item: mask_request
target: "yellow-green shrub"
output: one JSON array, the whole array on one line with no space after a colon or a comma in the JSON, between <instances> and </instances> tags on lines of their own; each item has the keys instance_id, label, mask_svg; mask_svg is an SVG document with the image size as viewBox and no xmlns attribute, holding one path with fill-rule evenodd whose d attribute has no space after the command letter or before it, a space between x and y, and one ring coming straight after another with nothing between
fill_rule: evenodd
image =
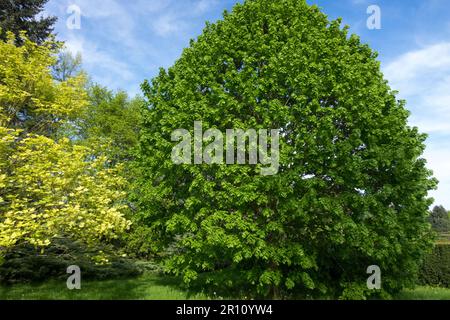
<instances>
[{"instance_id":1,"label":"yellow-green shrub","mask_svg":"<svg viewBox=\"0 0 450 320\"><path fill-rule=\"evenodd\" d=\"M55 134L61 125L69 121L87 106L87 97L84 87L84 75L60 82L53 81L49 67L56 61L53 57L55 44L51 42L39 46L24 38L24 46L15 47L11 33L7 42L0 41L0 130L0 256L11 247L21 243L28 243L38 247L44 247L50 244L53 238L64 234L89 244L102 240L116 238L131 224L123 216L125 206L123 205L125 181L120 175L121 166L112 167L106 157L94 157L92 151L87 147L76 146L67 138L57 140Z\"/></svg>"}]
</instances>

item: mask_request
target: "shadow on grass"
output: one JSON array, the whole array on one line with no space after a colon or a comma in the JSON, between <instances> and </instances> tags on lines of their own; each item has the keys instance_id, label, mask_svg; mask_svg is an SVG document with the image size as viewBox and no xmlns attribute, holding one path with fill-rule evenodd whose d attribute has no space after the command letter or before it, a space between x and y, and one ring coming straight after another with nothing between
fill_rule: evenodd
<instances>
[{"instance_id":1,"label":"shadow on grass","mask_svg":"<svg viewBox=\"0 0 450 320\"><path fill-rule=\"evenodd\" d=\"M180 278L154 273L148 273L134 278L107 280L86 280L81 282L81 290L71 290L67 289L65 281L57 280L51 280L40 283L25 283L0 286L0 300L173 300L196 299L207 299L207 297L198 292L189 292L184 289Z\"/></svg>"}]
</instances>

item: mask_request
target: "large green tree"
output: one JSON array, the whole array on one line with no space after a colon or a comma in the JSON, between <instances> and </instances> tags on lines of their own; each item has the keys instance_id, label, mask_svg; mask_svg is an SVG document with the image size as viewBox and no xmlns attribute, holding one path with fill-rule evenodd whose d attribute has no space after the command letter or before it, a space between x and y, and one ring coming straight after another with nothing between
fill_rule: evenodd
<instances>
[{"instance_id":1,"label":"large green tree","mask_svg":"<svg viewBox=\"0 0 450 320\"><path fill-rule=\"evenodd\" d=\"M324 297L361 298L392 293L413 282L421 259L430 246L427 191L436 186L422 157L425 136L407 125L408 112L384 79L376 53L341 26L340 21L330 21L317 7L307 5L304 0L247 0L214 24L208 24L202 35L187 48L175 65L159 74L151 83L145 82L142 87L147 99L139 162L141 169L136 197L142 212L140 216L153 230L154 239L165 251L167 270L183 276L186 283L222 293L228 288L247 297ZM260 175L260 165L177 165L171 159L172 148L179 142L172 142L171 134L181 127L192 132L194 121L203 121L203 128L232 129L280 129L280 165L278 175ZM378 265L382 272L382 291L368 290L366 269L371 265Z\"/></svg>"},{"instance_id":2,"label":"large green tree","mask_svg":"<svg viewBox=\"0 0 450 320\"><path fill-rule=\"evenodd\" d=\"M23 43L23 39L19 37L21 31L26 31L28 38L35 43L42 44L50 36L53 31L53 25L57 19L56 17L43 17L37 18L37 15L43 11L44 7L48 0L4 0L0 2L0 39L6 40L8 31L12 32L17 36L16 43L22 45Z\"/></svg>"}]
</instances>

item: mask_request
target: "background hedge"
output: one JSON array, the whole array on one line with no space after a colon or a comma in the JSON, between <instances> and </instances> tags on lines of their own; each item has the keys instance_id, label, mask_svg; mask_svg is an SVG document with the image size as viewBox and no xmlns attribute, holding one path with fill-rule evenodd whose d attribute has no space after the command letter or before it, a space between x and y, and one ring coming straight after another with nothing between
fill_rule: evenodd
<instances>
[{"instance_id":1,"label":"background hedge","mask_svg":"<svg viewBox=\"0 0 450 320\"><path fill-rule=\"evenodd\" d=\"M432 254L430 254L424 262L420 272L419 283L423 285L438 286L449 288L450 280L450 242L445 244L437 244Z\"/></svg>"}]
</instances>

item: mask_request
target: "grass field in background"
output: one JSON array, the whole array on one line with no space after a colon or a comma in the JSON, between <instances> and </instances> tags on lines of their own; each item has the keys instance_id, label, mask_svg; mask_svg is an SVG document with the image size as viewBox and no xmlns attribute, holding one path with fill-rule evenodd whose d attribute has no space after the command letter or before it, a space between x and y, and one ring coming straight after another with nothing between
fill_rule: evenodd
<instances>
[{"instance_id":1,"label":"grass field in background","mask_svg":"<svg viewBox=\"0 0 450 320\"><path fill-rule=\"evenodd\" d=\"M440 233L436 242L436 244L446 244L450 245L450 232L445 232L447 233Z\"/></svg>"},{"instance_id":2,"label":"grass field in background","mask_svg":"<svg viewBox=\"0 0 450 320\"><path fill-rule=\"evenodd\" d=\"M177 287L177 281L170 277L166 277L155 274L149 273L142 276L131 279L112 280L104 281L82 281L82 286L81 290L68 290L64 281L58 281L54 280L39 284L19 284L8 286L0 286L0 300L161 300L208 299L202 294L190 295ZM450 289L429 287L419 287L413 290L406 290L397 296L396 299L407 300L450 300Z\"/></svg>"},{"instance_id":3,"label":"grass field in background","mask_svg":"<svg viewBox=\"0 0 450 320\"><path fill-rule=\"evenodd\" d=\"M450 300L450 288L425 287L418 287L413 290L405 290L396 297L396 299L403 300Z\"/></svg>"}]
</instances>

